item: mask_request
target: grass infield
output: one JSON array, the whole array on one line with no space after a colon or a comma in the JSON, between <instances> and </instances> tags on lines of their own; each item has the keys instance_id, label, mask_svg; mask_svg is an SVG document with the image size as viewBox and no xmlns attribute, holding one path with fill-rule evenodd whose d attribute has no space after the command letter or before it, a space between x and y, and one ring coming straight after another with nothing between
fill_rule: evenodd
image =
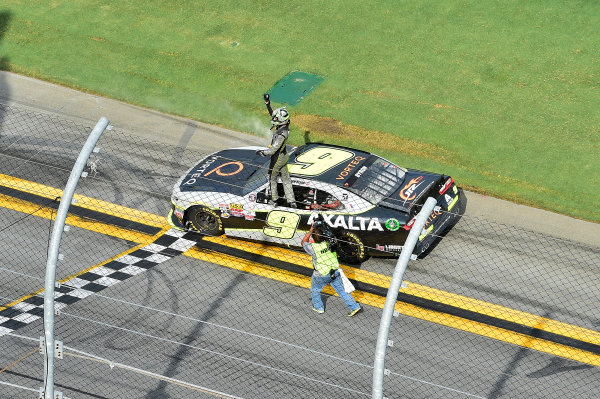
<instances>
[{"instance_id":1,"label":"grass infield","mask_svg":"<svg viewBox=\"0 0 600 399\"><path fill-rule=\"evenodd\" d=\"M268 121L261 95L290 71L299 70L324 76L324 81L297 106L292 107L292 143L301 144L305 139L357 146L390 158L401 165L451 174L463 188L600 223L600 107L600 39L600 2L578 0L432 1L323 1L307 0L301 2L239 1L200 2L156 0L140 1L54 1L4 0L0 8L0 68L187 117L264 136Z\"/></svg>"}]
</instances>

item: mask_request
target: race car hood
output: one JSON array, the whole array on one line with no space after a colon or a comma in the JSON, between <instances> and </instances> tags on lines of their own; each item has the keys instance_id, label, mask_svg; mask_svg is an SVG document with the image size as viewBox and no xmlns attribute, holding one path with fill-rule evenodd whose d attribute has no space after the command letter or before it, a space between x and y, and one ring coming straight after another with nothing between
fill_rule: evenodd
<instances>
[{"instance_id":1,"label":"race car hood","mask_svg":"<svg viewBox=\"0 0 600 399\"><path fill-rule=\"evenodd\" d=\"M421 203L425 194L428 193L435 183L439 181L442 175L410 169L408 169L403 182L394 193L390 195L390 197L381 202L380 205L408 212L412 209L413 205Z\"/></svg>"},{"instance_id":2,"label":"race car hood","mask_svg":"<svg viewBox=\"0 0 600 399\"><path fill-rule=\"evenodd\" d=\"M182 192L191 191L204 191L227 192L238 195L251 178L260 170L265 168L269 158L261 157L255 153L257 148L243 148L229 149L212 154L200 161L183 176L178 183L179 188Z\"/></svg>"}]
</instances>

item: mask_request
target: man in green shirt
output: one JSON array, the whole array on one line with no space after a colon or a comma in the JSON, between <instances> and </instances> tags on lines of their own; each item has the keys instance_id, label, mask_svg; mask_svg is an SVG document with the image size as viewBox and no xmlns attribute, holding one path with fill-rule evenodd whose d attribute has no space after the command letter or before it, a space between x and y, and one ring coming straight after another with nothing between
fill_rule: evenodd
<instances>
[{"instance_id":1,"label":"man in green shirt","mask_svg":"<svg viewBox=\"0 0 600 399\"><path fill-rule=\"evenodd\" d=\"M302 240L302 245L305 251L311 255L314 269L312 274L311 283L311 293L313 305L313 309L318 313L324 313L324 305L321 296L321 292L326 285L330 284L342 299L343 301L350 310L349 316L351 317L363 310L360 306L349 293L345 292L339 271L339 264L336 252L336 243L332 240L327 240L324 233L324 226L322 221L316 221L311 227L309 231Z\"/></svg>"}]
</instances>

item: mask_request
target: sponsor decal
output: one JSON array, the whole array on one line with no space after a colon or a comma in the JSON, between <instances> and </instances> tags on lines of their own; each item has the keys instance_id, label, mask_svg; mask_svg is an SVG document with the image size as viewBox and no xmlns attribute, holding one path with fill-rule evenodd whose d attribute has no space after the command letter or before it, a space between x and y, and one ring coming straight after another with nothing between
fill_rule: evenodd
<instances>
[{"instance_id":1,"label":"sponsor decal","mask_svg":"<svg viewBox=\"0 0 600 399\"><path fill-rule=\"evenodd\" d=\"M428 229L428 226L432 225L433 223L437 218L439 216L444 213L440 210L434 210L430 215L426 222L424 226L424 230Z\"/></svg>"},{"instance_id":2,"label":"sponsor decal","mask_svg":"<svg viewBox=\"0 0 600 399\"><path fill-rule=\"evenodd\" d=\"M453 198L454 197L449 196L451 195L445 194L444 197L448 205L449 204L452 202Z\"/></svg>"},{"instance_id":3,"label":"sponsor decal","mask_svg":"<svg viewBox=\"0 0 600 399\"><path fill-rule=\"evenodd\" d=\"M378 218L374 217L373 218L357 216L333 215L325 214L321 214L325 222L332 228L348 230L367 231L372 231L376 230L380 231L384 231ZM312 213L306 224L311 225L318 214L316 213Z\"/></svg>"},{"instance_id":4,"label":"sponsor decal","mask_svg":"<svg viewBox=\"0 0 600 399\"><path fill-rule=\"evenodd\" d=\"M416 194L415 192L417 188L418 187L422 184L423 176L419 176L410 180L400 191L399 196L406 201L410 201L416 198Z\"/></svg>"},{"instance_id":5,"label":"sponsor decal","mask_svg":"<svg viewBox=\"0 0 600 399\"><path fill-rule=\"evenodd\" d=\"M188 180L181 185L192 185L196 183L197 179L198 178L202 176L202 175L210 165L218 159L218 157L216 156L211 156L197 168L192 171L193 172Z\"/></svg>"},{"instance_id":6,"label":"sponsor decal","mask_svg":"<svg viewBox=\"0 0 600 399\"><path fill-rule=\"evenodd\" d=\"M342 180L346 179L349 175L360 162L366 159L365 157L361 156L355 156L353 160L340 172L336 178L336 180Z\"/></svg>"},{"instance_id":7,"label":"sponsor decal","mask_svg":"<svg viewBox=\"0 0 600 399\"><path fill-rule=\"evenodd\" d=\"M348 201L348 194L344 193L343 195L342 193L342 200L346 201L347 199Z\"/></svg>"},{"instance_id":8,"label":"sponsor decal","mask_svg":"<svg viewBox=\"0 0 600 399\"><path fill-rule=\"evenodd\" d=\"M231 176L236 174L240 172L244 169L244 165L240 162L236 161L232 161L220 165L215 168L211 170L204 175L205 177L215 173L220 176ZM233 168L229 168L230 165L233 165ZM227 171L223 171L222 169L227 169Z\"/></svg>"},{"instance_id":9,"label":"sponsor decal","mask_svg":"<svg viewBox=\"0 0 600 399\"><path fill-rule=\"evenodd\" d=\"M403 248L403 246L399 245L385 245L385 250L390 251L397 252L401 252Z\"/></svg>"},{"instance_id":10,"label":"sponsor decal","mask_svg":"<svg viewBox=\"0 0 600 399\"><path fill-rule=\"evenodd\" d=\"M409 231L412 227L416 219L416 216L415 216L405 225L403 227L404 230Z\"/></svg>"},{"instance_id":11,"label":"sponsor decal","mask_svg":"<svg viewBox=\"0 0 600 399\"><path fill-rule=\"evenodd\" d=\"M297 185L302 185L309 186L310 184L310 182L306 180L295 178L291 178L291 180L292 184Z\"/></svg>"},{"instance_id":12,"label":"sponsor decal","mask_svg":"<svg viewBox=\"0 0 600 399\"><path fill-rule=\"evenodd\" d=\"M221 204L223 203L219 204L219 208L221 211L222 212L227 212L229 209L229 205L227 204Z\"/></svg>"},{"instance_id":13,"label":"sponsor decal","mask_svg":"<svg viewBox=\"0 0 600 399\"><path fill-rule=\"evenodd\" d=\"M376 244L376 249L381 251L396 252L401 252L403 248L403 246L399 245L382 245Z\"/></svg>"},{"instance_id":14,"label":"sponsor decal","mask_svg":"<svg viewBox=\"0 0 600 399\"><path fill-rule=\"evenodd\" d=\"M256 193L250 193L248 196L248 201L251 202L256 202L257 197Z\"/></svg>"},{"instance_id":15,"label":"sponsor decal","mask_svg":"<svg viewBox=\"0 0 600 399\"><path fill-rule=\"evenodd\" d=\"M230 216L230 214L229 213L225 211L226 212L221 212L221 217L224 218L229 218Z\"/></svg>"},{"instance_id":16,"label":"sponsor decal","mask_svg":"<svg viewBox=\"0 0 600 399\"><path fill-rule=\"evenodd\" d=\"M231 215L232 216L239 217L243 217L244 215L244 211L243 206L242 204L238 204L232 203L229 207L229 211Z\"/></svg>"},{"instance_id":17,"label":"sponsor decal","mask_svg":"<svg viewBox=\"0 0 600 399\"><path fill-rule=\"evenodd\" d=\"M363 173L368 169L366 166L362 166L355 174L356 177L359 178L360 178Z\"/></svg>"},{"instance_id":18,"label":"sponsor decal","mask_svg":"<svg viewBox=\"0 0 600 399\"><path fill-rule=\"evenodd\" d=\"M183 220L183 211L180 209L176 207L174 209L174 213L176 216L180 221Z\"/></svg>"},{"instance_id":19,"label":"sponsor decal","mask_svg":"<svg viewBox=\"0 0 600 399\"><path fill-rule=\"evenodd\" d=\"M390 231L396 231L400 228L400 224L398 220L394 218L389 218L385 223L386 228Z\"/></svg>"},{"instance_id":20,"label":"sponsor decal","mask_svg":"<svg viewBox=\"0 0 600 399\"><path fill-rule=\"evenodd\" d=\"M450 176L440 189L439 192L440 194L444 194L448 188L452 185L453 181L453 180Z\"/></svg>"},{"instance_id":21,"label":"sponsor decal","mask_svg":"<svg viewBox=\"0 0 600 399\"><path fill-rule=\"evenodd\" d=\"M251 210L245 210L244 212L244 216L245 220L252 221L255 219L255 211Z\"/></svg>"}]
</instances>

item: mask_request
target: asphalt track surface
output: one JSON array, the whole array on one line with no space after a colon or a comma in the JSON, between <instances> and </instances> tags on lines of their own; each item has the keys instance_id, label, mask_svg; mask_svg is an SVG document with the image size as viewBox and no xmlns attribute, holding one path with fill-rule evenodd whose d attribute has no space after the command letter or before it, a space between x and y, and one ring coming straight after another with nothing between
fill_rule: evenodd
<instances>
[{"instance_id":1,"label":"asphalt track surface","mask_svg":"<svg viewBox=\"0 0 600 399\"><path fill-rule=\"evenodd\" d=\"M98 346L106 348L106 357L126 363L128 358L136 359L154 372L240 397L368 397L373 353L381 309L371 305L359 318L346 320L340 300L329 300L327 317L316 319L310 308L306 289L269 279L257 281L253 275L222 267L202 257L193 262L183 256L175 256L146 273L107 289L106 295L130 302L142 298L145 306L168 310L172 313L141 315L127 308L114 313L114 302L100 297L79 302L79 312L62 323L60 334L78 337L68 343L81 350L97 353ZM407 281L598 332L599 326L598 225L469 193L468 214L428 258L408 266ZM481 397L496 398L527 397L596 397L600 389L599 367L434 323L405 315L395 318L390 337L396 341L385 360L392 373L386 377L385 393L391 397ZM193 162L182 155L188 148L193 154L206 153L233 146L265 144L265 139L181 119L7 73L0 73L0 101L23 112L92 126L100 116L107 116L116 128L110 138L114 159L98 163L104 174L113 173L113 183L123 178L106 166L112 162L145 181L129 193L123 184L81 182L78 192L161 216L168 211L168 192L175 178ZM117 367L106 373L106 365L85 363L86 373L73 362L60 366L57 378L74 397L187 397L212 397L216 395L160 382L150 377L141 377L130 384ZM1 264L9 264L15 256L28 259L18 272L39 277L0 287L3 304L44 287L39 265L45 263L48 222L43 218L28 218L26 223L1 231L0 244L13 248L0 255ZM194 342L200 334L205 348L226 353L244 352L248 359L257 359L300 375L327 375L327 385L285 374L255 369L252 364L234 365L247 371L226 370L229 366L216 362L209 352L187 350L170 343L154 347L149 337L119 342L119 332L79 321L76 315L100 313L105 323L138 328L152 336L169 327L179 342ZM52 140L40 133L36 145L9 154L23 161L0 164L0 173L52 187L64 187L64 174L22 160L44 157L46 163L61 164L54 155L59 147L67 158L74 159L83 141ZM134 242L76 227L61 249L70 255L60 270L60 279L81 272L80 264L98 264L131 248ZM248 338L241 347L234 332L214 345L213 335L222 333L202 324L177 320L171 315L185 308L189 292L194 292L193 313L197 318L221 325L235 325L237 329L264 334L257 321L269 314L277 328L267 336L315 351L292 354L286 363L280 345L267 345L259 339ZM2 337L15 352L2 351L0 366L19 357L32 344L23 338ZM334 355L329 344L315 341L297 330L299 325L329 331L336 344ZM21 375L13 369L5 373L11 383L38 388L40 375ZM391 276L394 260L368 261L361 270ZM105 387L102 395L93 396L85 387L90 384L90 375ZM18 221L22 212L0 207L1 220ZM247 308L247 318L239 318L239 309L247 306L243 298L255 298L261 308ZM17 331L32 338L39 336L39 324ZM134 148L145 140L128 140L129 134L163 144ZM30 397L32 393L10 388L10 397ZM309 360L315 356L322 357L317 371ZM229 249L229 255L243 260L244 253ZM167 150L172 162L159 163ZM238 376L234 381L222 377L228 374ZM138 230L151 228L140 221ZM330 370L344 370L342 377ZM198 366L212 363L211 370Z\"/></svg>"}]
</instances>

